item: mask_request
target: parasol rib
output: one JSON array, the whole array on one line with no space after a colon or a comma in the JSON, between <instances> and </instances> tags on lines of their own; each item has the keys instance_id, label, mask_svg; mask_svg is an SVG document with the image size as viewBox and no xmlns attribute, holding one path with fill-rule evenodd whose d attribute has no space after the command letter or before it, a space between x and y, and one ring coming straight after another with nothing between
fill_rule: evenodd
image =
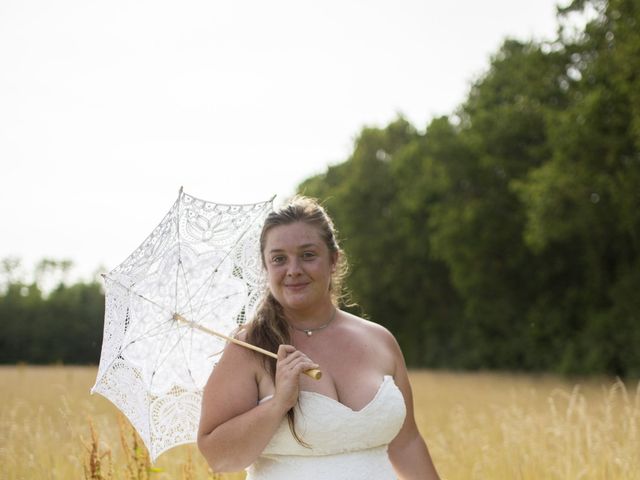
<instances>
[{"instance_id":1,"label":"parasol rib","mask_svg":"<svg viewBox=\"0 0 640 480\"><path fill-rule=\"evenodd\" d=\"M231 254L231 250L228 250L225 255L219 262L217 266L212 271L207 281L202 283L198 289L194 292L194 296L198 294L203 287L208 283L208 289L211 289L217 272L220 267ZM243 237L248 233L251 227L251 221L249 221L247 226L235 240L234 244L238 244ZM273 200L274 196L269 202L265 202L261 209L254 215L259 215L260 212L266 207L270 205ZM203 304L202 302L199 307L200 310ZM204 295L202 301L204 303ZM183 272L184 275L184 269Z\"/></svg>"}]
</instances>

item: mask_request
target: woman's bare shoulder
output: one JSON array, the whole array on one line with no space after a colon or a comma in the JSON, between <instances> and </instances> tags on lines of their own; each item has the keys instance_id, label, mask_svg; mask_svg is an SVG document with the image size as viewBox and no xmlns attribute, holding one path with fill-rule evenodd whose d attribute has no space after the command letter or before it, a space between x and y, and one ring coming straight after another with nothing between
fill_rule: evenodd
<instances>
[{"instance_id":1,"label":"woman's bare shoulder","mask_svg":"<svg viewBox=\"0 0 640 480\"><path fill-rule=\"evenodd\" d=\"M372 337L389 344L395 344L397 343L394 336L387 328L382 325L347 312L343 312L344 316L345 324L356 333L366 335L370 338Z\"/></svg>"},{"instance_id":2,"label":"woman's bare shoulder","mask_svg":"<svg viewBox=\"0 0 640 480\"><path fill-rule=\"evenodd\" d=\"M256 354L251 350L243 346L231 342L227 342L212 373L212 377L220 376L228 371L236 377L240 376L245 378L251 377L255 380L259 374L260 363ZM232 337L242 341L246 341L246 331L243 329L235 333Z\"/></svg>"},{"instance_id":3,"label":"woman's bare shoulder","mask_svg":"<svg viewBox=\"0 0 640 480\"><path fill-rule=\"evenodd\" d=\"M349 336L353 340L349 345L351 351L360 353L365 355L361 358L367 358L370 363L380 365L382 370L390 374L396 371L401 359L402 354L395 338L391 332L384 326L369 320L347 313L344 318L344 324Z\"/></svg>"}]
</instances>

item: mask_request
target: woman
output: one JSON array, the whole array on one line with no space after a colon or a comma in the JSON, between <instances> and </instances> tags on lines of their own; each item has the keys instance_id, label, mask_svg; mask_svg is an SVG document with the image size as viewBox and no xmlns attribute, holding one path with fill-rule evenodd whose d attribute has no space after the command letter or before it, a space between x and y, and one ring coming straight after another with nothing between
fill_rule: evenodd
<instances>
[{"instance_id":1,"label":"woman","mask_svg":"<svg viewBox=\"0 0 640 480\"><path fill-rule=\"evenodd\" d=\"M241 339L278 353L278 361L230 343L211 375L204 391L198 441L199 448L214 471L238 471L249 467L248 480L302 479L335 480L439 479L426 446L415 424L411 389L402 354L394 337L383 327L337 309L341 284L346 266L345 258L337 243L332 222L322 207L312 199L297 196L291 203L268 216L263 227L260 242L262 261L268 276L268 291L254 319L238 334ZM302 373L315 367L323 370L321 379L315 380Z\"/></svg>"}]
</instances>

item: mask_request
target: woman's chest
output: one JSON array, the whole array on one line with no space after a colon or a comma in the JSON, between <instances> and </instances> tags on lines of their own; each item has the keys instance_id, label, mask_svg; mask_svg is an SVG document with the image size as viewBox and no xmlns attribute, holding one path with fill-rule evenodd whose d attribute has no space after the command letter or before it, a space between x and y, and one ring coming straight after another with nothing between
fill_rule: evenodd
<instances>
[{"instance_id":1,"label":"woman's chest","mask_svg":"<svg viewBox=\"0 0 640 480\"><path fill-rule=\"evenodd\" d=\"M300 380L300 390L312 391L334 399L354 410L359 410L368 403L375 394L383 378L394 373L394 365L382 349L376 346L375 342L364 339L356 342L342 339L329 347L320 345L316 346L306 346L306 350L301 349L315 362L319 364L323 374L321 380L314 380L303 375Z\"/></svg>"}]
</instances>

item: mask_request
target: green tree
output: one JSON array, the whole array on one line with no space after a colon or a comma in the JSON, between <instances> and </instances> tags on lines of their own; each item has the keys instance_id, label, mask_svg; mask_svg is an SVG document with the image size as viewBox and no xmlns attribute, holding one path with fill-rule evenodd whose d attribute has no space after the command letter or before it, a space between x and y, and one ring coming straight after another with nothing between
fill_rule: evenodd
<instances>
[{"instance_id":1,"label":"green tree","mask_svg":"<svg viewBox=\"0 0 640 480\"><path fill-rule=\"evenodd\" d=\"M23 362L43 364L56 362L73 363L97 363L99 359L102 334L104 295L100 284L94 281L89 283L79 282L69 285L62 281L72 264L67 260L59 261L45 258L36 265L33 276L37 281L26 283L20 271L20 260L11 258L3 260L2 281L4 289L0 294L0 363L10 363ZM57 286L49 293L41 288L40 283L48 284L55 278L60 280Z\"/></svg>"},{"instance_id":2,"label":"green tree","mask_svg":"<svg viewBox=\"0 0 640 480\"><path fill-rule=\"evenodd\" d=\"M507 40L493 59L489 71L473 85L468 99L457 112L460 122L457 137L459 154L452 159L445 151L437 156L448 178L441 198L431 209L431 241L434 256L443 260L450 269L452 281L464 304L464 323L468 339L468 349L460 353L466 357L465 364L489 367L534 368L539 366L537 346L529 343L532 333L524 308L538 293L537 282L532 282L531 268L536 259L522 241L525 218L524 206L510 188L511 183L526 175L529 170L543 164L550 155L548 144L548 123L554 113L566 105L566 96L556 81L563 71L565 56L562 52L545 53L542 45Z\"/></svg>"},{"instance_id":3,"label":"green tree","mask_svg":"<svg viewBox=\"0 0 640 480\"><path fill-rule=\"evenodd\" d=\"M613 0L609 2L574 2L564 13L571 12L592 4L601 14L590 22L582 35L566 41L566 50L571 53L566 75L574 80L567 89L571 104L556 116L549 140L553 154L549 161L530 172L524 180L513 184L513 189L526 206L527 214L525 241L532 249L551 262L563 264L558 273L563 282L557 282L553 304L562 306L566 324L572 336L562 364L565 369L572 371L597 371L618 373L639 372L640 356L628 353L637 350L632 342L640 340L635 295L629 294L630 285L638 281L640 224L640 151L637 131L639 107L637 90L638 84L640 36L632 26L640 24L640 11L636 2ZM544 306L535 315L542 317L548 313L548 307Z\"/></svg>"},{"instance_id":4,"label":"green tree","mask_svg":"<svg viewBox=\"0 0 640 480\"><path fill-rule=\"evenodd\" d=\"M356 297L373 319L388 326L397 335L410 363L478 368L554 369L569 372L609 372L638 375L640 330L637 320L638 246L640 209L639 144L640 11L633 0L579 0L560 12L560 19L592 7L599 13L578 36L561 29L555 42L542 43L507 40L493 58L487 73L477 80L455 116L434 119L422 135L401 118L383 129L363 129L350 158L301 184L300 191L323 198L343 233L344 243L354 263L350 285Z\"/></svg>"}]
</instances>

